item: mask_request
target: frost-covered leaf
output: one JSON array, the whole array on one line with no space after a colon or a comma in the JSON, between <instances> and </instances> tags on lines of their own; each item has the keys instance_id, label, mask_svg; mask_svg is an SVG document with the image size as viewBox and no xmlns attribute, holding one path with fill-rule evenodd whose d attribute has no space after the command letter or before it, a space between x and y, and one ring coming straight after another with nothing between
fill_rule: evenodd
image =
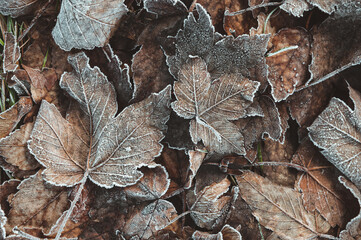
<instances>
[{"instance_id":1,"label":"frost-covered leaf","mask_svg":"<svg viewBox=\"0 0 361 240\"><path fill-rule=\"evenodd\" d=\"M46 180L56 185L67 186L73 186L88 177L95 183L101 186L109 188L115 186L126 186L135 184L143 175L138 169L142 166L151 165L154 158L160 154L162 146L159 142L163 137L162 131L169 116L170 86L158 94L153 94L144 101L129 106L116 117L117 106L114 88L96 66L94 69L89 66L88 59L84 53L80 53L69 58L69 62L73 65L74 71L70 73L64 73L61 79L60 86L70 94L78 103L68 114L67 120L63 118L55 106L43 101L32 133L29 148L39 162L47 168L43 174Z\"/></svg>"},{"instance_id":2,"label":"frost-covered leaf","mask_svg":"<svg viewBox=\"0 0 361 240\"><path fill-rule=\"evenodd\" d=\"M231 225L226 224L221 230L221 231L216 234L212 234L207 232L195 231L192 236L192 239L197 240L242 240L242 236L241 235L237 230L230 226Z\"/></svg>"},{"instance_id":3,"label":"frost-covered leaf","mask_svg":"<svg viewBox=\"0 0 361 240\"><path fill-rule=\"evenodd\" d=\"M148 239L152 237L156 237L158 232L168 226L171 222L174 219L178 216L175 208L172 203L165 200L158 200L149 204L144 204L135 206L126 218L126 222L122 229L123 235L127 238L133 237L135 239ZM178 223L176 222L171 226L177 227Z\"/></svg>"},{"instance_id":4,"label":"frost-covered leaf","mask_svg":"<svg viewBox=\"0 0 361 240\"><path fill-rule=\"evenodd\" d=\"M361 109L361 95L350 87L349 88L351 97L354 103L355 109L353 110L338 98L332 98L329 105L318 117L308 129L310 138L316 146L322 149L321 153L344 174L359 187L361 187L361 158L358 157L361 153L361 140L360 125L361 117L360 113Z\"/></svg>"},{"instance_id":5,"label":"frost-covered leaf","mask_svg":"<svg viewBox=\"0 0 361 240\"><path fill-rule=\"evenodd\" d=\"M229 208L232 202L232 196L226 194L229 190L231 183L226 177L222 181L214 183L210 185L205 187L198 192L194 190L189 191L187 195L187 202L189 207L191 207L191 212L190 214L192 218L199 227L211 230L218 226L220 224L222 224L227 214Z\"/></svg>"},{"instance_id":6,"label":"frost-covered leaf","mask_svg":"<svg viewBox=\"0 0 361 240\"><path fill-rule=\"evenodd\" d=\"M167 16L172 15L183 14L187 13L187 8L185 4L182 1L178 0L145 0L144 3L144 8L149 12L157 14L159 16Z\"/></svg>"},{"instance_id":7,"label":"frost-covered leaf","mask_svg":"<svg viewBox=\"0 0 361 240\"><path fill-rule=\"evenodd\" d=\"M20 49L17 40L14 35L14 34L10 32L6 32L5 35L4 45L3 62L3 72L5 73L9 72L13 72L19 67L18 62L20 58L21 54L20 53Z\"/></svg>"},{"instance_id":8,"label":"frost-covered leaf","mask_svg":"<svg viewBox=\"0 0 361 240\"><path fill-rule=\"evenodd\" d=\"M240 195L251 207L253 214L262 225L273 231L283 239L309 239L316 238L321 235L326 233L330 229L330 225L319 214L309 213L302 204L302 197L300 193L290 188L276 185L264 178L252 172L247 172L241 176L236 177L240 190Z\"/></svg>"},{"instance_id":9,"label":"frost-covered leaf","mask_svg":"<svg viewBox=\"0 0 361 240\"><path fill-rule=\"evenodd\" d=\"M7 221L7 219L4 212L1 207L0 205L0 237L1 239L5 239L6 235L5 227L4 227Z\"/></svg>"},{"instance_id":10,"label":"frost-covered leaf","mask_svg":"<svg viewBox=\"0 0 361 240\"><path fill-rule=\"evenodd\" d=\"M224 75L212 83L206 64L201 58L196 57L190 59L186 65L180 70L178 80L174 85L174 91L177 101L172 103L173 110L179 115L187 119L192 119L190 126L190 131L192 139L195 144L201 140L210 151L214 151L220 153L228 153L235 152L239 154L244 154L243 137L234 124L229 121L238 119L247 116L247 112L246 108L252 103L254 95L259 86L259 83L234 74Z\"/></svg>"},{"instance_id":11,"label":"frost-covered leaf","mask_svg":"<svg viewBox=\"0 0 361 240\"><path fill-rule=\"evenodd\" d=\"M309 140L302 142L292 159L292 163L298 164L306 168L308 172L299 172L296 184L296 188L302 191L303 203L307 210L313 212L317 209L324 218L329 222L332 227L344 225L344 219L346 210L344 204L342 193L340 193L341 186L336 180L336 174L333 174L333 169L328 166L327 162Z\"/></svg>"},{"instance_id":12,"label":"frost-covered leaf","mask_svg":"<svg viewBox=\"0 0 361 240\"><path fill-rule=\"evenodd\" d=\"M21 97L19 101L14 105L10 108L4 112L0 113L0 138L2 138L8 135L17 125L23 117L25 115L30 111L33 105L31 100L30 97Z\"/></svg>"},{"instance_id":13,"label":"frost-covered leaf","mask_svg":"<svg viewBox=\"0 0 361 240\"><path fill-rule=\"evenodd\" d=\"M285 0L280 6L281 9L297 17L302 17L304 12L307 11L309 11L311 9L311 5L305 0Z\"/></svg>"},{"instance_id":14,"label":"frost-covered leaf","mask_svg":"<svg viewBox=\"0 0 361 240\"><path fill-rule=\"evenodd\" d=\"M359 42L361 41L361 34L358 30L361 26L361 6L360 2L354 1L343 5L331 16L324 21L321 25L313 30L312 58L312 62L309 68L311 73L311 77L307 84L312 85L316 84L328 79L346 69L361 63L361 50Z\"/></svg>"},{"instance_id":15,"label":"frost-covered leaf","mask_svg":"<svg viewBox=\"0 0 361 240\"><path fill-rule=\"evenodd\" d=\"M7 229L11 229L16 226L21 229L32 228L42 229L44 232L48 231L66 209L68 206L68 196L66 189L52 186L46 183L42 178L40 173L36 174L22 181L18 187L19 191L12 197L9 200L11 208L8 217Z\"/></svg>"},{"instance_id":16,"label":"frost-covered leaf","mask_svg":"<svg viewBox=\"0 0 361 240\"><path fill-rule=\"evenodd\" d=\"M177 33L176 38L176 53L172 56L167 56L167 61L170 71L174 77L178 79L179 70L186 64L190 56L197 56L201 58L205 61L212 80L216 79L225 74L235 73L240 74L244 77L256 81L258 81L266 85L267 79L267 66L265 60L266 47L269 39L269 35L254 35L256 36L243 35L236 38L229 36L225 37L215 32L210 18L206 11L201 5L197 4L196 8L199 16L197 20L192 12L184 22L184 28Z\"/></svg>"},{"instance_id":17,"label":"frost-covered leaf","mask_svg":"<svg viewBox=\"0 0 361 240\"><path fill-rule=\"evenodd\" d=\"M188 150L189 160L189 165L187 173L188 173L187 176L186 182L184 186L185 189L189 189L192 185L193 180L204 159L206 155L205 151L199 150L191 151L193 150L189 151Z\"/></svg>"},{"instance_id":18,"label":"frost-covered leaf","mask_svg":"<svg viewBox=\"0 0 361 240\"><path fill-rule=\"evenodd\" d=\"M271 86L272 91L272 95L276 102L281 101L293 94L297 87L303 84L307 78L308 70L307 66L309 65L311 59L310 54L310 36L303 28L296 29L282 29L271 39L272 51L267 58L267 63L269 67L269 73L268 80ZM272 55L273 52L276 52L291 46L297 46L297 49L289 50Z\"/></svg>"},{"instance_id":19,"label":"frost-covered leaf","mask_svg":"<svg viewBox=\"0 0 361 240\"><path fill-rule=\"evenodd\" d=\"M27 142L30 138L30 135L33 128L34 123L26 123L20 127L20 129L13 131L9 136L4 138L0 140L0 156L2 156L6 162L17 167L21 170L33 170L39 167L39 164L29 152L27 146Z\"/></svg>"},{"instance_id":20,"label":"frost-covered leaf","mask_svg":"<svg viewBox=\"0 0 361 240\"><path fill-rule=\"evenodd\" d=\"M307 0L310 4L316 6L321 10L329 14L331 14L335 9L337 7L345 2L351 2L352 0L351 1L347 0Z\"/></svg>"},{"instance_id":21,"label":"frost-covered leaf","mask_svg":"<svg viewBox=\"0 0 361 240\"><path fill-rule=\"evenodd\" d=\"M94 0L83 0L81 1L65 0L61 4L61 9L57 18L57 22L52 32L53 37L55 41L60 48L66 51L68 51L73 48L82 49L92 49L95 47L100 47L104 46L111 36L122 16L127 13L127 8L124 3L124 0L112 0L108 1Z\"/></svg>"},{"instance_id":22,"label":"frost-covered leaf","mask_svg":"<svg viewBox=\"0 0 361 240\"><path fill-rule=\"evenodd\" d=\"M359 189L349 181L345 178L343 176L339 176L338 180L341 183L352 193L357 200L359 205L360 205L360 211L358 215L352 219L351 220L346 226L345 230L341 231L340 235L340 239L343 240L356 240L361 238L361 194Z\"/></svg>"},{"instance_id":23,"label":"frost-covered leaf","mask_svg":"<svg viewBox=\"0 0 361 240\"><path fill-rule=\"evenodd\" d=\"M0 3L0 12L1 14L6 16L10 15L11 17L15 18L19 16L24 15L32 11L39 1L40 0L1 0Z\"/></svg>"}]
</instances>

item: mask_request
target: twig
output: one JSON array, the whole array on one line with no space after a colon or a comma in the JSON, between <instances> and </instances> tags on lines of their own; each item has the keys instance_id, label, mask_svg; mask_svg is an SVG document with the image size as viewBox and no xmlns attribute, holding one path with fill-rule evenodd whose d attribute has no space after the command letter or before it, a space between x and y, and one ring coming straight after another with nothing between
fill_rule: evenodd
<instances>
[{"instance_id":1,"label":"twig","mask_svg":"<svg viewBox=\"0 0 361 240\"><path fill-rule=\"evenodd\" d=\"M20 42L28 33L31 29L36 23L37 21L42 15L49 6L53 1L54 0L48 0L48 2L44 4L42 8L38 11L37 15L33 18L26 30L20 35L18 41Z\"/></svg>"},{"instance_id":2,"label":"twig","mask_svg":"<svg viewBox=\"0 0 361 240\"><path fill-rule=\"evenodd\" d=\"M234 12L229 12L229 10L227 9L224 14L226 16L234 16L242 14L248 11L252 11L258 8L273 6L277 6L282 4L284 2L269 2L271 3L266 3L257 5L244 9Z\"/></svg>"}]
</instances>

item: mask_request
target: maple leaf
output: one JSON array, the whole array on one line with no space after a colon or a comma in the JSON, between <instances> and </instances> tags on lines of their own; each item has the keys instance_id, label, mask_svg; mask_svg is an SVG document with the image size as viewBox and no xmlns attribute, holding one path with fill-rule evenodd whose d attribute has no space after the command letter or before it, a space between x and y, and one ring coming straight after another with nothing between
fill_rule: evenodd
<instances>
[{"instance_id":1,"label":"maple leaf","mask_svg":"<svg viewBox=\"0 0 361 240\"><path fill-rule=\"evenodd\" d=\"M361 113L361 95L349 86L350 96L354 103L355 109L353 110L338 98L332 98L328 107L322 112L308 129L310 138L316 146L322 149L321 153L335 166L352 181L358 186L361 187L361 159L358 157L361 153L361 134L359 130L360 129Z\"/></svg>"},{"instance_id":2,"label":"maple leaf","mask_svg":"<svg viewBox=\"0 0 361 240\"><path fill-rule=\"evenodd\" d=\"M165 130L165 124L169 117L170 85L158 94L153 94L144 101L129 106L116 116L117 106L115 92L113 87L97 67L93 68L89 67L89 60L83 52L68 58L75 71L69 73L64 73L61 78L60 85L66 91L76 100L78 104L73 104L67 114L67 119L64 119L55 106L45 101L42 102L29 144L29 149L38 161L46 168L43 173L44 180L58 186L73 186L79 183L83 186L88 178L97 185L108 188L115 186L127 186L135 184L143 175L138 169L142 166L154 166L153 159L161 153L162 146L159 142L163 137L162 130ZM69 218L72 209L80 196L81 186L79 192L72 203L68 215L65 219Z\"/></svg>"},{"instance_id":3,"label":"maple leaf","mask_svg":"<svg viewBox=\"0 0 361 240\"><path fill-rule=\"evenodd\" d=\"M205 146L213 151L221 153L228 153L235 152L241 155L245 153L242 133L238 131L236 126L228 120L235 120L246 116L247 113L246 108L252 103L254 95L259 86L259 83L234 74L224 75L212 83L206 64L201 58L196 57L189 60L187 65L184 65L180 71L178 80L174 85L174 93L177 100L172 103L173 110L179 115L187 119L193 119L190 124L190 132L192 139L195 144L202 139Z\"/></svg>"},{"instance_id":4,"label":"maple leaf","mask_svg":"<svg viewBox=\"0 0 361 240\"><path fill-rule=\"evenodd\" d=\"M102 47L109 39L112 33L115 29L122 16L127 12L127 8L123 0L113 0L104 2L100 0L85 0L79 1L63 0L61 6L60 14L58 15L56 24L52 32L53 37L58 46L67 52L73 48L82 49L92 49L95 47Z\"/></svg>"},{"instance_id":5,"label":"maple leaf","mask_svg":"<svg viewBox=\"0 0 361 240\"><path fill-rule=\"evenodd\" d=\"M309 239L321 236L333 239L335 238L325 234L330 229L330 225L318 214L310 213L302 206L302 197L300 193L290 188L276 185L264 178L252 172L247 172L240 176L236 177L240 190L240 196L249 204L252 209L253 214L262 225L271 230L283 239Z\"/></svg>"},{"instance_id":6,"label":"maple leaf","mask_svg":"<svg viewBox=\"0 0 361 240\"><path fill-rule=\"evenodd\" d=\"M10 15L11 17L15 18L19 16L24 15L32 11L36 6L39 1L37 0L1 0L0 3L0 12L1 14L6 16Z\"/></svg>"}]
</instances>

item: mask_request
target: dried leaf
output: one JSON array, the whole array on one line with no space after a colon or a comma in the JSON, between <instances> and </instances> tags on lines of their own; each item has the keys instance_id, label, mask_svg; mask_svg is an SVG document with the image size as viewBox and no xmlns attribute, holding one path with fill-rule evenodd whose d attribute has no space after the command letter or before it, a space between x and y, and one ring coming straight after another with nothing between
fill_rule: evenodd
<instances>
[{"instance_id":1,"label":"dried leaf","mask_svg":"<svg viewBox=\"0 0 361 240\"><path fill-rule=\"evenodd\" d=\"M311 6L306 0L285 0L280 6L280 8L288 13L289 13L296 17L302 17L304 12L311 10L312 7Z\"/></svg>"},{"instance_id":2,"label":"dried leaf","mask_svg":"<svg viewBox=\"0 0 361 240\"><path fill-rule=\"evenodd\" d=\"M328 222L332 227L344 225L344 219L346 211L342 197L342 193L339 192L340 187L333 172L325 162L317 150L310 141L304 141L300 146L292 158L292 162L300 165L306 168L309 171L298 174L297 184L297 188L302 191L303 203L307 211L314 212L316 208L320 213Z\"/></svg>"},{"instance_id":3,"label":"dried leaf","mask_svg":"<svg viewBox=\"0 0 361 240\"><path fill-rule=\"evenodd\" d=\"M174 91L177 101L172 103L173 110L179 115L187 119L193 119L190 124L190 131L192 140L195 144L201 140L208 149L219 153L228 153L235 152L239 154L244 154L243 137L237 130L236 126L227 120L235 120L247 115L246 108L252 103L254 95L260 85L258 83L236 75L224 75L212 83L206 64L202 59L197 57L189 60L187 65L183 66L179 73L179 79L174 85Z\"/></svg>"},{"instance_id":4,"label":"dried leaf","mask_svg":"<svg viewBox=\"0 0 361 240\"><path fill-rule=\"evenodd\" d=\"M211 16L213 26L216 26L223 23L224 14L225 10L225 5L224 1L220 1L204 0L197 0L197 4L198 2L204 8L205 8L210 15L210 18Z\"/></svg>"},{"instance_id":5,"label":"dried leaf","mask_svg":"<svg viewBox=\"0 0 361 240\"><path fill-rule=\"evenodd\" d=\"M232 201L232 196L225 195L229 190L231 183L226 177L223 180L217 183L217 182L205 187L199 192L189 191L187 195L187 201L188 205L191 209L190 215L194 221L199 227L211 230L218 226L220 224L222 224L227 214L229 208Z\"/></svg>"},{"instance_id":6,"label":"dried leaf","mask_svg":"<svg viewBox=\"0 0 361 240\"><path fill-rule=\"evenodd\" d=\"M154 158L160 154L162 146L159 142L163 137L162 131L169 116L168 106L170 99L170 86L158 94L154 94L144 101L132 105L126 108L116 118L117 107L114 88L96 66L92 69L89 65L88 59L83 52L69 58L69 62L73 65L74 71L70 73L64 73L59 84L64 89L77 101L80 106L69 113L68 118L70 122L64 119L54 105L43 101L32 133L29 148L39 162L47 168L43 174L46 181L56 185L65 186L73 186L88 177L95 183L103 187L110 188L114 186L127 186L135 184L143 175L138 169L138 167L151 165Z\"/></svg>"},{"instance_id":7,"label":"dried leaf","mask_svg":"<svg viewBox=\"0 0 361 240\"><path fill-rule=\"evenodd\" d=\"M17 167L21 170L33 170L39 167L39 165L32 155L29 152L27 146L27 142L30 138L30 135L33 128L34 123L26 123L20 127L20 129L13 131L9 136L4 138L0 140L0 155L4 158L6 162Z\"/></svg>"},{"instance_id":8,"label":"dried leaf","mask_svg":"<svg viewBox=\"0 0 361 240\"><path fill-rule=\"evenodd\" d=\"M10 15L11 17L16 18L19 16L27 14L32 11L37 4L35 3L40 2L37 0L1 0L0 3L0 12L1 14L6 16Z\"/></svg>"},{"instance_id":9,"label":"dried leaf","mask_svg":"<svg viewBox=\"0 0 361 240\"><path fill-rule=\"evenodd\" d=\"M361 50L359 42L361 41L361 34L358 30L361 25L361 6L356 2L351 2L341 6L332 16L328 18L317 28L313 32L312 58L312 62L309 67L311 74L310 80L307 83L307 85L313 85L321 82L333 76L350 67L361 63Z\"/></svg>"},{"instance_id":10,"label":"dried leaf","mask_svg":"<svg viewBox=\"0 0 361 240\"><path fill-rule=\"evenodd\" d=\"M262 225L273 231L283 239L308 239L315 238L324 234L330 229L330 225L318 214L308 213L302 205L302 198L300 193L290 188L278 186L272 183L268 180L252 172L247 172L241 176L236 177L240 190L240 195L250 206L253 210L253 214Z\"/></svg>"},{"instance_id":11,"label":"dried leaf","mask_svg":"<svg viewBox=\"0 0 361 240\"><path fill-rule=\"evenodd\" d=\"M123 228L122 227L123 236L134 239L148 239L157 236L158 231L162 230L170 224L172 220L178 216L175 208L172 203L165 200L158 200L149 204L144 204L136 206L129 214L126 219L126 222ZM180 228L176 222L168 227L176 228Z\"/></svg>"},{"instance_id":12,"label":"dried leaf","mask_svg":"<svg viewBox=\"0 0 361 240\"><path fill-rule=\"evenodd\" d=\"M353 101L355 106L354 110L347 106L344 102L337 98L332 98L328 107L323 111L309 128L309 135L313 143L318 147L322 149L321 153L344 174L359 187L361 187L361 159L358 157L361 152L361 134L359 131L360 125L361 95L350 87L349 86L350 96Z\"/></svg>"},{"instance_id":13,"label":"dried leaf","mask_svg":"<svg viewBox=\"0 0 361 240\"><path fill-rule=\"evenodd\" d=\"M309 65L311 59L310 54L310 36L303 28L298 28L296 29L282 29L272 38L271 43L273 48L272 52L276 52L291 46L297 46L297 48L273 55L271 52L267 58L267 63L269 67L269 73L268 80L271 86L272 91L272 95L276 102L281 101L293 94L297 87L303 84L306 80L308 72L307 66Z\"/></svg>"},{"instance_id":14,"label":"dried leaf","mask_svg":"<svg viewBox=\"0 0 361 240\"><path fill-rule=\"evenodd\" d=\"M172 56L167 56L167 62L170 71L175 78L178 79L178 73L187 63L190 56L197 56L201 58L205 61L212 80L216 79L225 74L235 73L240 74L244 77L252 80L261 82L265 87L267 84L267 66L265 62L265 57L267 43L269 39L269 35L259 35L253 36L243 35L236 38L229 36L225 37L215 32L209 16L206 11L201 5L197 4L196 8L199 16L197 21L192 12L184 22L184 29L179 31L176 36L176 53Z\"/></svg>"},{"instance_id":15,"label":"dried leaf","mask_svg":"<svg viewBox=\"0 0 361 240\"><path fill-rule=\"evenodd\" d=\"M144 8L149 12L157 14L159 16L165 16L182 14L186 14L187 12L187 8L185 4L182 1L178 0L145 0L144 3Z\"/></svg>"},{"instance_id":16,"label":"dried leaf","mask_svg":"<svg viewBox=\"0 0 361 240\"><path fill-rule=\"evenodd\" d=\"M184 186L184 189L188 189L191 188L193 180L204 159L206 155L207 154L203 151L201 150L197 150L195 151L188 151L189 159L190 164L189 165L187 173L188 171L188 173L186 182Z\"/></svg>"},{"instance_id":17,"label":"dried leaf","mask_svg":"<svg viewBox=\"0 0 361 240\"><path fill-rule=\"evenodd\" d=\"M340 239L343 240L355 240L360 239L361 235L361 211L360 209L360 213L355 217L346 225L346 229L340 232ZM361 194L359 189L349 181L345 178L341 176L340 175L338 179L340 183L341 183L352 193L357 200L360 207L361 209Z\"/></svg>"},{"instance_id":18,"label":"dried leaf","mask_svg":"<svg viewBox=\"0 0 361 240\"><path fill-rule=\"evenodd\" d=\"M41 172L22 181L18 187L19 191L11 198L9 200L10 206L12 207L9 213L7 229L11 229L16 226L22 229L36 228L41 229L45 232L48 231L66 209L68 207L67 192L65 189L51 186L45 183L41 176Z\"/></svg>"},{"instance_id":19,"label":"dried leaf","mask_svg":"<svg viewBox=\"0 0 361 240\"><path fill-rule=\"evenodd\" d=\"M57 19L57 21L52 33L54 40L61 49L68 51L73 48L82 49L92 49L95 47L102 47L106 44L119 21L123 15L127 13L127 8L124 3L124 0L113 0L104 2L100 0L92 1L94 0L84 0L79 2L75 2L68 0L64 0L61 5L61 9Z\"/></svg>"},{"instance_id":20,"label":"dried leaf","mask_svg":"<svg viewBox=\"0 0 361 240\"><path fill-rule=\"evenodd\" d=\"M253 13L249 12L244 12L246 13L236 15L234 16L230 16L224 15L224 18L223 27L227 35L232 35L239 36L243 34L247 34L251 28L255 23L254 18L255 18ZM246 9L248 6L246 1L232 0L224 0L225 9L226 9L230 12L236 12L240 10ZM253 4L248 1L250 6Z\"/></svg>"},{"instance_id":21,"label":"dried leaf","mask_svg":"<svg viewBox=\"0 0 361 240\"><path fill-rule=\"evenodd\" d=\"M207 232L195 231L192 236L192 239L197 240L242 240L242 236L241 235L237 230L230 226L231 225L226 224L221 230L220 232L216 234L212 234Z\"/></svg>"},{"instance_id":22,"label":"dried leaf","mask_svg":"<svg viewBox=\"0 0 361 240\"><path fill-rule=\"evenodd\" d=\"M30 98L31 97L20 97L19 101L14 105L10 108L4 112L0 113L0 138L3 138L9 134L17 125L25 114L26 114L31 110L32 106L32 102Z\"/></svg>"},{"instance_id":23,"label":"dried leaf","mask_svg":"<svg viewBox=\"0 0 361 240\"><path fill-rule=\"evenodd\" d=\"M3 72L5 73L9 72L13 72L19 67L18 62L21 56L20 51L17 40L14 35L14 34L10 32L6 32L5 35L4 43L3 64Z\"/></svg>"},{"instance_id":24,"label":"dried leaf","mask_svg":"<svg viewBox=\"0 0 361 240\"><path fill-rule=\"evenodd\" d=\"M334 13L335 8L347 1L347 0L346 1L340 0L307 0L310 4L316 6L321 10L329 14L331 14L333 11ZM350 1L348 1L348 2L352 2Z\"/></svg>"}]
</instances>

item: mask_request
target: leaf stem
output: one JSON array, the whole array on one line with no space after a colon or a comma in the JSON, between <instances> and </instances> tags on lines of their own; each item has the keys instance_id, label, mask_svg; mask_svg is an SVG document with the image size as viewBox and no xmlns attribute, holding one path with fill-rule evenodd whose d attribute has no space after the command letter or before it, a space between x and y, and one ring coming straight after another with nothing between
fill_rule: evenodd
<instances>
[{"instance_id":1,"label":"leaf stem","mask_svg":"<svg viewBox=\"0 0 361 240\"><path fill-rule=\"evenodd\" d=\"M298 48L298 46L296 45L292 46L291 46L283 48L275 52L267 54L266 57L271 57L276 55L290 50L294 50Z\"/></svg>"},{"instance_id":2,"label":"leaf stem","mask_svg":"<svg viewBox=\"0 0 361 240\"><path fill-rule=\"evenodd\" d=\"M84 175L83 179L81 181L78 189L73 200L69 209L68 209L66 214L64 218L61 222L61 224L57 232L57 234L55 238L55 240L59 240L63 231L64 228L72 213L74 209L76 204L78 201L80 197L88 176L88 175L87 171Z\"/></svg>"}]
</instances>

